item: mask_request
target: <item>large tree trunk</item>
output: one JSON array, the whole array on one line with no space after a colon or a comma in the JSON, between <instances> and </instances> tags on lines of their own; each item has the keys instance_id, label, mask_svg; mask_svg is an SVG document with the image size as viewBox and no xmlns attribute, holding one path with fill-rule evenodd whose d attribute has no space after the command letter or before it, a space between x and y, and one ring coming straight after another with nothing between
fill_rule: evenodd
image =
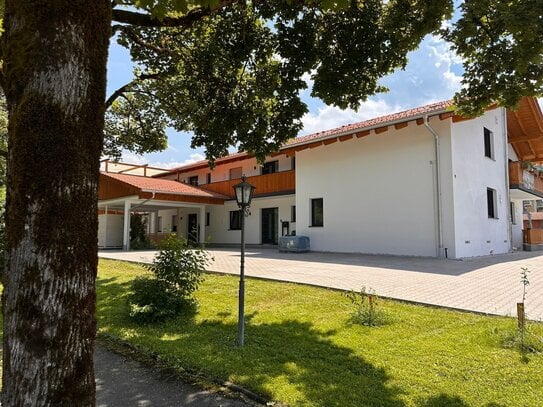
<instances>
[{"instance_id":1,"label":"large tree trunk","mask_svg":"<svg viewBox=\"0 0 543 407\"><path fill-rule=\"evenodd\" d=\"M93 359L95 328L95 281L97 262L97 188L103 126L107 55L111 18L111 0L6 0L3 38L4 68L9 117L8 189L6 226L7 236L7 267L4 279L3 308L4 321L3 366L3 406L95 406Z\"/></svg>"}]
</instances>

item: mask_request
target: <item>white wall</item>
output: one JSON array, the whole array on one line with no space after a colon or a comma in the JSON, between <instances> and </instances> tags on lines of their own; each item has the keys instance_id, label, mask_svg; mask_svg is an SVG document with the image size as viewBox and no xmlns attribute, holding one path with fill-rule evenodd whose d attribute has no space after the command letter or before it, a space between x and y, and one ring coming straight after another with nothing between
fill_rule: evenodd
<instances>
[{"instance_id":1,"label":"white wall","mask_svg":"<svg viewBox=\"0 0 543 407\"><path fill-rule=\"evenodd\" d=\"M278 223L277 225L278 235L281 236L281 220L290 221L291 213L291 206L296 204L294 195L286 195L282 196L258 198L253 199L250 209L250 215L245 219L246 243L251 244L262 244L261 227L261 210L264 208L278 208ZM206 236L212 244L239 244L242 233L238 230L229 230L230 222L230 211L239 210L235 201L226 201L223 207L215 205L207 207L206 211L210 213L210 226L206 227ZM290 231L296 228L296 223L290 223Z\"/></svg>"},{"instance_id":2,"label":"white wall","mask_svg":"<svg viewBox=\"0 0 543 407\"><path fill-rule=\"evenodd\" d=\"M501 109L493 109L476 119L453 123L452 128L454 208L455 216L456 244L456 257L470 257L509 252L511 244L509 234L509 205L508 192L509 186L506 186L506 162L505 154L508 147L504 133L504 123ZM483 126L492 131L494 140L494 160L484 156L484 149ZM487 187L496 190L497 200L497 219L488 217L487 204Z\"/></svg>"},{"instance_id":3,"label":"white wall","mask_svg":"<svg viewBox=\"0 0 543 407\"><path fill-rule=\"evenodd\" d=\"M433 136L424 127L412 122L405 128L396 130L392 127L386 132L306 150L297 153L296 170L297 234L309 236L312 250L323 251L378 253L402 255L436 256L437 241L436 234L436 221ZM311 198L323 198L324 210L324 227L310 227L310 202ZM436 126L440 132L446 134L448 130L448 121L438 121Z\"/></svg>"},{"instance_id":4,"label":"white wall","mask_svg":"<svg viewBox=\"0 0 543 407\"><path fill-rule=\"evenodd\" d=\"M109 214L99 214L98 218L99 222L98 231L98 245L100 248L113 247L123 247L123 231L124 215L115 213L115 214L107 213ZM105 238L107 233L107 239Z\"/></svg>"},{"instance_id":5,"label":"white wall","mask_svg":"<svg viewBox=\"0 0 543 407\"><path fill-rule=\"evenodd\" d=\"M253 199L250 210L250 216L245 218L246 224L246 244L261 244L261 210L264 208L278 208L278 221L277 228L279 236L281 236L281 220L290 222L291 214L291 206L295 204L295 200L294 195L281 196L258 198ZM238 244L241 238L239 230L229 230L230 222L230 211L239 210L235 201L228 201L223 205L206 205L206 212L210 212L210 225L205 227L205 241L209 243L218 244ZM196 214L198 224L201 230L205 219L200 219L200 208L195 208L186 207L173 210L162 210L158 211L158 216L163 216L163 232L171 232L171 217L176 213L178 221L178 228L177 232L179 236L187 237L188 225L187 221L189 214ZM296 224L291 222L290 227L291 232L296 229Z\"/></svg>"}]
</instances>

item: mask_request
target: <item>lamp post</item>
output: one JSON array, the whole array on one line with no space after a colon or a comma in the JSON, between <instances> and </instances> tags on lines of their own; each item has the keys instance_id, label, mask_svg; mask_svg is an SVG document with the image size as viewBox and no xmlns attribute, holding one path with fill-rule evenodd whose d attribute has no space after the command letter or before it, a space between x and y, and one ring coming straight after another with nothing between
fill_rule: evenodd
<instances>
[{"instance_id":1,"label":"lamp post","mask_svg":"<svg viewBox=\"0 0 543 407\"><path fill-rule=\"evenodd\" d=\"M246 178L244 174L242 177L242 182L233 186L235 193L236 201L240 210L241 242L240 273L238 301L239 301L238 308L238 345L243 348L244 342L244 274L245 240L245 218L248 214L248 210L252 197L254 186L246 182Z\"/></svg>"}]
</instances>

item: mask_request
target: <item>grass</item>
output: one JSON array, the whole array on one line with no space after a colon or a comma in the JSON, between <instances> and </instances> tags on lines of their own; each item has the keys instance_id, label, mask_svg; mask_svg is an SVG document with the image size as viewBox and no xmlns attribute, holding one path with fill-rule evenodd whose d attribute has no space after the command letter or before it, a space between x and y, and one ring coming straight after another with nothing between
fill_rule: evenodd
<instances>
[{"instance_id":1,"label":"grass","mask_svg":"<svg viewBox=\"0 0 543 407\"><path fill-rule=\"evenodd\" d=\"M98 285L98 310L99 332L117 337L145 350L159 355L174 367L201 373L215 380L228 380L269 398L295 406L399 406L443 407L486 406L539 406L543 397L543 353L533 353L523 358L516 347L504 346L504 338L515 332L516 322L513 318L491 317L381 300L379 305L392 317L392 322L380 327L366 327L349 323L352 306L342 294L336 291L292 284L250 280L246 284L246 345L242 350L236 346L237 325L237 277L209 275L197 294L199 309L195 315L185 315L158 325L140 326L130 321L125 297L131 280L146 271L139 265L100 259ZM540 344L543 337L543 325L532 325L531 333Z\"/></svg>"}]
</instances>

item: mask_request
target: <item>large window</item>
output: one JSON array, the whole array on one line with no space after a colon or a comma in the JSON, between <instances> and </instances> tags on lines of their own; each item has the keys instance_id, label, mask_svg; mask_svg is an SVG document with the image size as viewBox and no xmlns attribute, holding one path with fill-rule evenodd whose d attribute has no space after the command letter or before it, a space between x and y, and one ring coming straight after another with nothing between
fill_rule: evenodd
<instances>
[{"instance_id":1,"label":"large window","mask_svg":"<svg viewBox=\"0 0 543 407\"><path fill-rule=\"evenodd\" d=\"M496 190L495 190L491 188L487 188L487 205L488 217L491 218L497 218L496 194Z\"/></svg>"},{"instance_id":2,"label":"large window","mask_svg":"<svg viewBox=\"0 0 543 407\"><path fill-rule=\"evenodd\" d=\"M484 128L484 152L485 156L489 158L494 159L494 141L493 132L486 128Z\"/></svg>"},{"instance_id":3,"label":"large window","mask_svg":"<svg viewBox=\"0 0 543 407\"><path fill-rule=\"evenodd\" d=\"M229 229L232 230L240 230L241 228L241 210L236 210L238 211L230 211L230 225Z\"/></svg>"},{"instance_id":4,"label":"large window","mask_svg":"<svg viewBox=\"0 0 543 407\"><path fill-rule=\"evenodd\" d=\"M270 161L272 162L267 162L263 164L262 169L262 175L275 173L276 171L277 173L279 168L278 161Z\"/></svg>"},{"instance_id":5,"label":"large window","mask_svg":"<svg viewBox=\"0 0 543 407\"><path fill-rule=\"evenodd\" d=\"M318 198L314 199L311 199L311 226L315 227L318 226L318 227L323 226L323 198Z\"/></svg>"},{"instance_id":6,"label":"large window","mask_svg":"<svg viewBox=\"0 0 543 407\"><path fill-rule=\"evenodd\" d=\"M194 186L198 186L198 176L196 175L197 176L193 176L189 177L189 184Z\"/></svg>"}]
</instances>

